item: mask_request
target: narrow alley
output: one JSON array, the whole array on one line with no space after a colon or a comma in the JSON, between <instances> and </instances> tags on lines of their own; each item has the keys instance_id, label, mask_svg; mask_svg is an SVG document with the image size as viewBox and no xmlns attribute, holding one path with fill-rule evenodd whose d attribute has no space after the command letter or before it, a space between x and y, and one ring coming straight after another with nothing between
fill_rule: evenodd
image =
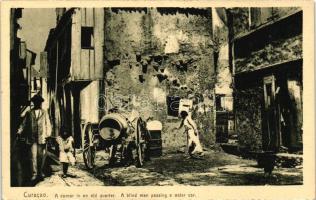
<instances>
[{"instance_id":1,"label":"narrow alley","mask_svg":"<svg viewBox=\"0 0 316 200\"><path fill-rule=\"evenodd\" d=\"M67 186L162 186L185 185L197 186L218 185L303 185L303 33L302 22L303 12L301 7L109 7L60 7L56 8L11 8L11 95L11 108L11 186L24 186L37 182L36 187ZM34 25L39 31L34 40ZM50 158L60 165L49 163ZM38 23L32 23L36 17Z\"/></svg>"}]
</instances>

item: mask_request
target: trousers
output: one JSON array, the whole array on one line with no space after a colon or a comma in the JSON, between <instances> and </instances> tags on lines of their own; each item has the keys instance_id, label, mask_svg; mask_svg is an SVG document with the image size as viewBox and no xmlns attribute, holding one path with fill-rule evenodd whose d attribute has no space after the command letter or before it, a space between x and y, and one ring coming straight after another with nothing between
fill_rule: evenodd
<instances>
[{"instance_id":1,"label":"trousers","mask_svg":"<svg viewBox=\"0 0 316 200\"><path fill-rule=\"evenodd\" d=\"M33 143L31 147L31 151L32 169L32 175L33 177L37 176L41 176L43 175L42 170L42 165L44 153L45 144L43 144Z\"/></svg>"},{"instance_id":2,"label":"trousers","mask_svg":"<svg viewBox=\"0 0 316 200\"><path fill-rule=\"evenodd\" d=\"M195 131L193 129L189 129L187 132L188 134L188 142L189 154L193 154L197 152L203 152L203 149L198 137L198 135L195 135ZM194 149L192 149L190 148L194 145L192 144L196 145L194 147Z\"/></svg>"}]
</instances>

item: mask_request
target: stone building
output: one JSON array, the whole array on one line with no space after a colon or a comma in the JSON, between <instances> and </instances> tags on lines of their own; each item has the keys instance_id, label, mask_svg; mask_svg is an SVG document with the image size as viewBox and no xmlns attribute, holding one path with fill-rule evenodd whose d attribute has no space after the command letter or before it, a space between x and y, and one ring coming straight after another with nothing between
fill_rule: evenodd
<instances>
[{"instance_id":1,"label":"stone building","mask_svg":"<svg viewBox=\"0 0 316 200\"><path fill-rule=\"evenodd\" d=\"M22 28L19 23L19 19L22 18L23 9L19 8L12 8L10 11L10 136L11 176L11 186L22 186L22 179L20 158L16 156L18 156L19 152L16 152L17 150L15 143L16 135L17 130L22 118L24 112L28 109L30 105L32 78L32 72L34 68L36 53L28 49L25 41L20 37L19 30Z\"/></svg>"},{"instance_id":2,"label":"stone building","mask_svg":"<svg viewBox=\"0 0 316 200\"><path fill-rule=\"evenodd\" d=\"M302 92L303 88L302 79L302 65L303 61L302 50L302 10L299 8L231 8L227 10L227 17L230 24L233 66L234 86L234 109L236 121L235 125L239 143L242 148L253 151L269 150L270 151L297 151L302 150Z\"/></svg>"},{"instance_id":3,"label":"stone building","mask_svg":"<svg viewBox=\"0 0 316 200\"><path fill-rule=\"evenodd\" d=\"M213 13L213 27L214 55L214 62L216 70L215 98L216 116L216 142L223 143L232 142L235 136L234 128L233 105L233 101L232 94L233 90L231 65L229 54L229 31L227 22L226 9L224 8L212 8Z\"/></svg>"},{"instance_id":4,"label":"stone building","mask_svg":"<svg viewBox=\"0 0 316 200\"><path fill-rule=\"evenodd\" d=\"M162 138L163 148L178 148L186 144L186 137L183 132L176 129L179 125L178 110L180 99L188 99L193 101L192 115L198 124L203 144L213 144L215 140L214 117L214 88L215 80L212 39L212 22L211 9L183 8L139 8L135 9L117 8L105 9L105 72L106 98L111 100L124 110L137 110L143 118L159 120L163 125ZM107 101L107 108L113 107L113 102Z\"/></svg>"},{"instance_id":5,"label":"stone building","mask_svg":"<svg viewBox=\"0 0 316 200\"><path fill-rule=\"evenodd\" d=\"M22 178L18 174L18 158L13 156L14 151L13 146L15 139L15 134L17 130L18 124L20 121L20 109L25 102L19 100L22 99L27 100L27 93L20 97L24 98L18 98L19 93L14 91L20 91L21 86L23 86L24 81L22 68L19 66L19 62L21 56L19 55L20 43L21 45L20 39L17 34L19 28L18 19L22 17L22 9L12 9L10 12L10 105L11 103L10 110L10 122L11 120L10 128L10 153L11 171L10 169L11 175L11 186L17 186L22 184Z\"/></svg>"},{"instance_id":6,"label":"stone building","mask_svg":"<svg viewBox=\"0 0 316 200\"><path fill-rule=\"evenodd\" d=\"M16 132L19 121L21 110L20 110L23 106L27 105L28 95L28 85L26 73L26 43L22 41L18 34L19 29L21 28L18 21L22 16L22 9L11 9L10 18L10 97L11 111L10 109L11 115L11 132L12 134ZM13 123L16 122L16 124Z\"/></svg>"},{"instance_id":7,"label":"stone building","mask_svg":"<svg viewBox=\"0 0 316 200\"><path fill-rule=\"evenodd\" d=\"M118 107L120 111L129 113L136 109L144 119L151 119L160 120L163 124L162 142L164 148L177 148L185 145L186 138L182 131L176 129L179 125L178 111L180 99L192 101L192 114L198 123L203 143L207 145L215 144L214 98L215 79L212 37L212 15L211 8L115 8L93 9L69 9L57 10L57 26L51 32L46 45L48 68L48 91L52 103L50 107L57 129L61 124L68 125L79 142L82 124L89 122L96 123L111 108Z\"/></svg>"}]
</instances>

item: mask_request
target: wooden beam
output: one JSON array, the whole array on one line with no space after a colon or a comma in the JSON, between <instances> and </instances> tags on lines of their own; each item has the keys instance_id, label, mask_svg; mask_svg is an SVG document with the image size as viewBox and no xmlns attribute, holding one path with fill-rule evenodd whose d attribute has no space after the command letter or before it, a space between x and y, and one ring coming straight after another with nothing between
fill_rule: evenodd
<instances>
[{"instance_id":1,"label":"wooden beam","mask_svg":"<svg viewBox=\"0 0 316 200\"><path fill-rule=\"evenodd\" d=\"M77 10L76 8L72 17L72 21L71 38L71 65L72 79L78 79L80 74L81 62L80 58L81 56L81 10L77 8Z\"/></svg>"}]
</instances>

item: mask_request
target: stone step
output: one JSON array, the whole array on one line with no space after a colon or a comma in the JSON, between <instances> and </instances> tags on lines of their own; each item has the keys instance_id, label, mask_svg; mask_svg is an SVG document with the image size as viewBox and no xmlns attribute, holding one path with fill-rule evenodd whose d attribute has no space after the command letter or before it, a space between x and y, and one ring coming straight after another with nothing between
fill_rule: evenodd
<instances>
[{"instance_id":1,"label":"stone step","mask_svg":"<svg viewBox=\"0 0 316 200\"><path fill-rule=\"evenodd\" d=\"M302 165L303 161L303 155L299 154L287 153L277 153L276 156L276 165L279 167L283 167L290 168Z\"/></svg>"},{"instance_id":2,"label":"stone step","mask_svg":"<svg viewBox=\"0 0 316 200\"><path fill-rule=\"evenodd\" d=\"M275 164L277 167L292 168L299 166L301 166L303 162L303 156L302 154L288 153L276 153L275 156ZM255 159L257 160L260 153L258 152L245 152L241 149L239 147L237 143L225 143L221 144L221 146L224 151L224 152L235 155L244 157L245 158Z\"/></svg>"}]
</instances>

